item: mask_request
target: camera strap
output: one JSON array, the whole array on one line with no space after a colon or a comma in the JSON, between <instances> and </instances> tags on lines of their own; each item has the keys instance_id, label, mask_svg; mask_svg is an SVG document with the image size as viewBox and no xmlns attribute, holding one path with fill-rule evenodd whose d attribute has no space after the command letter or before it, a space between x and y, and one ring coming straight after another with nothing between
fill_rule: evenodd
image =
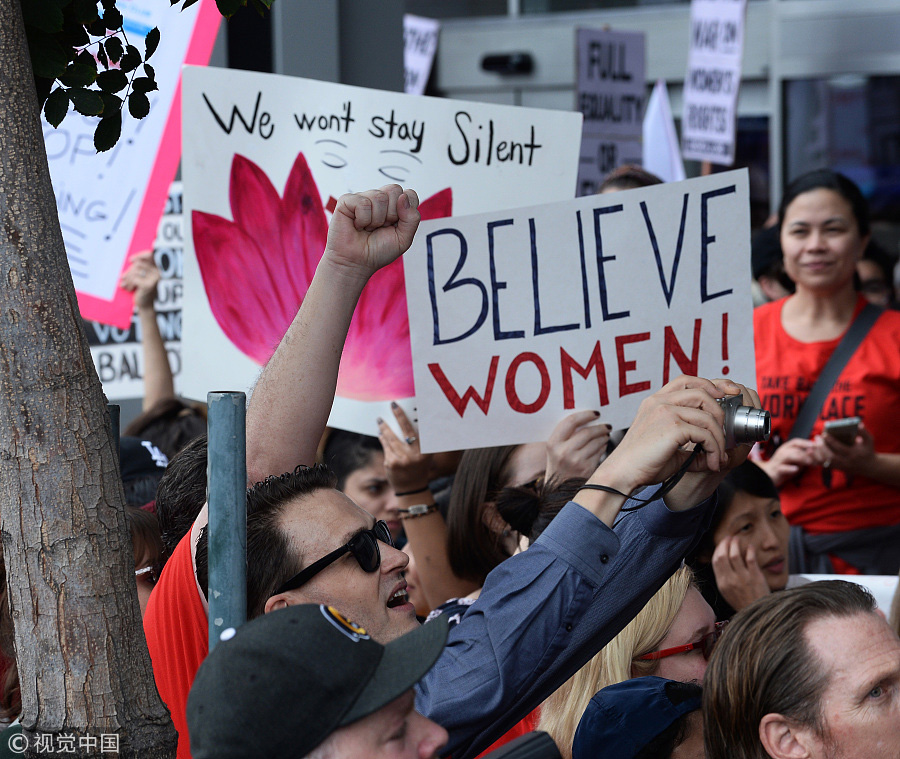
<instances>
[{"instance_id":1,"label":"camera strap","mask_svg":"<svg viewBox=\"0 0 900 759\"><path fill-rule=\"evenodd\" d=\"M789 438L808 438L827 397L844 368L884 309L868 303L854 320L825 365L802 407L789 434Z\"/></svg>"}]
</instances>

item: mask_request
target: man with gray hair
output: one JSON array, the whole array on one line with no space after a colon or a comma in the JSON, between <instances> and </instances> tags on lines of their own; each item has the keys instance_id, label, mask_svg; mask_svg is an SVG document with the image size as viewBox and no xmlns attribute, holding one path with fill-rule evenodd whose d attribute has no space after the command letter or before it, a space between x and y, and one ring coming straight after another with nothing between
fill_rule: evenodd
<instances>
[{"instance_id":1,"label":"man with gray hair","mask_svg":"<svg viewBox=\"0 0 900 759\"><path fill-rule=\"evenodd\" d=\"M839 759L850 756L877 759L900 756L900 639L876 611L874 599L865 589L851 582L823 581L769 595L742 610L730 624L711 657L704 684L704 716L707 759Z\"/></svg>"}]
</instances>

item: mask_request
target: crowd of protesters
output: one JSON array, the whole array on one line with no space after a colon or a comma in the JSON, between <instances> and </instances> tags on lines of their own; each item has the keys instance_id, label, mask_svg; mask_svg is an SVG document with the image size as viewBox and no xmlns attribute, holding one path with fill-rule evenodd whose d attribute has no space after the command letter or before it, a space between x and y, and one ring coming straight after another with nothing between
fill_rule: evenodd
<instances>
[{"instance_id":1,"label":"crowd of protesters","mask_svg":"<svg viewBox=\"0 0 900 759\"><path fill-rule=\"evenodd\" d=\"M379 437L326 428L344 342L359 295L373 275L408 250L418 227L417 195L396 185L342 197L333 212L325 251L301 307L254 389L247 412L247 622L209 652L207 606L206 442L203 409L176 399L152 311L155 283L152 257L138 256L122 283L136 292L149 370L146 412L126 430L121 451L139 595L157 687L178 731L178 759L274 757L476 757L507 749L507 756L618 757L897 757L900 752L900 602L887 622L863 586L839 580L811 582L802 574L897 574L900 569L900 433L890 410L900 407L900 317L878 280L865 198L852 182L836 172L818 170L786 187L776 226L754 240L755 318L757 376L727 380L680 376L646 399L624 434L601 422L599 411L583 410L562 419L547 442L434 455L421 453L415 426L395 403L395 428L378 419ZM773 434L766 444L726 446L721 397L771 412ZM0 654L6 664L0 707L8 719L20 709L9 616L0 614ZM659 181L634 166L615 171L602 191L627 190ZM859 416L845 435L825 423Z\"/></svg>"}]
</instances>

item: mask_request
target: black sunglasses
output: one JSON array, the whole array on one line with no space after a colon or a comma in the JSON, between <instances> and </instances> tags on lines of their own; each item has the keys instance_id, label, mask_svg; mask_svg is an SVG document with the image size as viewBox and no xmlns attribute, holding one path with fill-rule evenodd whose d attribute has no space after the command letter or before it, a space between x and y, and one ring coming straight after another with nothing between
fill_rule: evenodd
<instances>
[{"instance_id":1,"label":"black sunglasses","mask_svg":"<svg viewBox=\"0 0 900 759\"><path fill-rule=\"evenodd\" d=\"M378 546L378 540L392 547L394 546L390 531L386 522L379 520L375 524L372 529L362 531L353 536L347 543L326 555L298 573L277 588L272 595L277 595L298 588L307 582L314 576L348 552L354 556L362 570L370 574L379 569L381 561L380 550Z\"/></svg>"}]
</instances>

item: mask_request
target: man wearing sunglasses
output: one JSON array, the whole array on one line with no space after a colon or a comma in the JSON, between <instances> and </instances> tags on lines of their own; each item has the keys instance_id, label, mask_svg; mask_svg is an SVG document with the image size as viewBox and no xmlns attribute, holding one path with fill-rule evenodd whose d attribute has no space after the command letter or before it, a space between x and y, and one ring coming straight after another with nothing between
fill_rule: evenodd
<instances>
[{"instance_id":1,"label":"man wearing sunglasses","mask_svg":"<svg viewBox=\"0 0 900 759\"><path fill-rule=\"evenodd\" d=\"M444 653L416 687L416 709L450 731L446 752L459 759L477 755L543 701L628 623L676 568L710 519L715 488L727 471L745 459L748 446L726 450L723 429L724 413L715 399L743 392L745 404L759 406L757 395L732 382L682 376L645 400L624 440L528 550L504 562L488 576L480 597L450 634ZM340 353L356 300L368 278L408 249L419 220L416 193L393 185L375 191L342 197L333 213L325 252L299 312L254 390L247 416L248 475L255 480L277 474L252 488L248 497L248 612L251 617L303 603L330 604L364 626L375 641L389 643L417 626L403 574L409 558L389 544L388 536L370 515L336 490L326 470L311 468L280 474L312 459L333 399ZM689 470L662 500L645 489L645 502L630 501L628 509L637 509L616 522L629 494L677 474L684 466ZM185 694L163 697L171 710ZM692 445L703 446L687 466Z\"/></svg>"}]
</instances>

